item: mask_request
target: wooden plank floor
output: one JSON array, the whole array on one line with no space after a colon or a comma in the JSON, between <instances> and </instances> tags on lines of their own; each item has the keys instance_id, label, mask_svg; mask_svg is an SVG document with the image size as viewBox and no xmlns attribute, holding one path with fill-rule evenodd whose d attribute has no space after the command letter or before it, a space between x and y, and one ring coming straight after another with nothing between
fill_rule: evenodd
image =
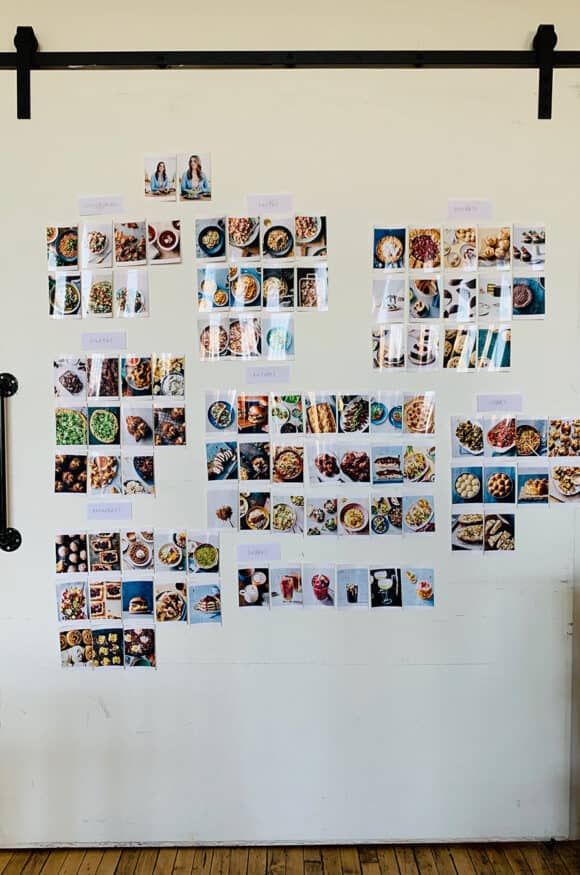
<instances>
[{"instance_id":1,"label":"wooden plank floor","mask_svg":"<svg viewBox=\"0 0 580 875\"><path fill-rule=\"evenodd\" d=\"M417 845L320 847L180 848L37 850L0 851L0 875L496 875L580 875L580 842L565 842L550 846L541 843L466 845Z\"/></svg>"}]
</instances>

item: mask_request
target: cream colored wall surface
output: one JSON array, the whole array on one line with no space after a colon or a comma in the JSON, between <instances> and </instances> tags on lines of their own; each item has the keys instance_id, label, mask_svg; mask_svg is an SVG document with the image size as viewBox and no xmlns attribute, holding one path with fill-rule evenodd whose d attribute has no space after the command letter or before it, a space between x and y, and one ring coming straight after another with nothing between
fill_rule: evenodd
<instances>
[{"instance_id":1,"label":"cream colored wall surface","mask_svg":"<svg viewBox=\"0 0 580 875\"><path fill-rule=\"evenodd\" d=\"M34 72L31 121L15 119L15 73L0 73L3 172L0 211L2 302L0 368L17 374L21 391L10 401L11 517L25 537L21 551L0 557L0 844L361 842L566 836L569 823L572 587L576 568L574 511L522 509L518 514L518 550L513 556L452 556L449 550L449 416L473 411L474 392L524 392L526 412L579 411L578 175L580 71L556 72L553 121L536 121L537 75L534 71L164 71L106 72ZM438 535L385 547L381 544L284 542L283 558L433 564L437 573L437 609L373 614L239 612L234 597L236 536L224 537L224 629L160 629L157 672L65 672L59 667L52 567L53 535L84 524L84 501L52 495L52 355L80 350L80 332L103 324L50 322L47 316L44 225L75 218L77 195L122 193L129 214L182 216L185 260L180 267L152 271L153 318L126 326L131 349L187 351L189 447L159 463L159 493L152 515L135 507L137 523L199 526L204 522L202 391L205 386L244 386L243 364L200 364L196 354L192 241L194 216L243 211L247 192L292 191L297 209L327 213L329 228L330 311L324 315L297 315L297 357L290 370L297 388L433 388L438 396ZM375 221L442 222L449 197L490 198L498 221L545 221L549 234L548 319L514 327L513 370L507 375L405 374L395 379L370 370L370 230ZM554 21L562 48L580 48L580 21L573 3L525 4L488 3L467 11L466 4L296 3L275 17L256 2L241 7L228 1L195 13L191 4L100 4L90 13L61 4L24 3L0 13L1 50L9 50L16 24L32 24L44 50L212 48L524 48L540 21ZM141 195L143 153L192 147L213 153L215 204L149 207Z\"/></svg>"}]
</instances>

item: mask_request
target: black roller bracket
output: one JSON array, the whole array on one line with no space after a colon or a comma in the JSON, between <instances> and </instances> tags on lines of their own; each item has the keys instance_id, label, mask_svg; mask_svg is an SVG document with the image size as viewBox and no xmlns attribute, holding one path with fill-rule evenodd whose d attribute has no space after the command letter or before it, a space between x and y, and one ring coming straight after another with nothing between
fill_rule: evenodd
<instances>
[{"instance_id":1,"label":"black roller bracket","mask_svg":"<svg viewBox=\"0 0 580 875\"><path fill-rule=\"evenodd\" d=\"M18 382L14 375L7 373L0 373L0 380L0 549L5 552L14 552L20 547L22 540L20 532L8 525L8 477L7 472L8 468L7 431L7 399L13 396L18 391Z\"/></svg>"},{"instance_id":2,"label":"black roller bracket","mask_svg":"<svg viewBox=\"0 0 580 875\"><path fill-rule=\"evenodd\" d=\"M110 70L143 69L203 69L226 70L259 69L539 69L538 119L550 119L552 114L552 96L553 70L557 68L580 68L580 51L555 51L557 36L553 24L543 24L538 27L531 48L524 50L377 50L225 51L180 51L158 52L149 51L53 52L38 51L38 44L33 28L29 26L18 27L14 41L16 53L0 53L0 70L17 70L17 114L19 119L29 119L31 115L31 70L104 69Z\"/></svg>"}]
</instances>

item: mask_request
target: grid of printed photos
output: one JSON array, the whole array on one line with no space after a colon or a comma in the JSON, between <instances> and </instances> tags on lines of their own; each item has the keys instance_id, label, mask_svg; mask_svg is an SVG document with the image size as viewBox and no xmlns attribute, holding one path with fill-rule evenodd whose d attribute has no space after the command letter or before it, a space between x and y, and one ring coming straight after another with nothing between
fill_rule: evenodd
<instances>
[{"instance_id":1,"label":"grid of printed photos","mask_svg":"<svg viewBox=\"0 0 580 875\"><path fill-rule=\"evenodd\" d=\"M511 366L512 321L545 318L546 306L545 272L546 234L544 226L506 225L462 227L374 227L372 248L373 281L372 294L372 359L374 369L404 370L426 370L440 368L464 372L508 370Z\"/></svg>"},{"instance_id":2,"label":"grid of printed photos","mask_svg":"<svg viewBox=\"0 0 580 875\"><path fill-rule=\"evenodd\" d=\"M435 574L433 568L369 566L339 564L272 563L257 567L237 567L237 603L240 608L292 609L303 608L331 608L361 610L380 608L412 608L433 607L435 602Z\"/></svg>"},{"instance_id":3,"label":"grid of printed photos","mask_svg":"<svg viewBox=\"0 0 580 875\"><path fill-rule=\"evenodd\" d=\"M165 265L181 263L181 223L179 219L159 219L105 222L101 219L65 227L49 225L46 229L48 276L49 315L55 319L82 318L128 318L147 317L150 313L149 273L146 265Z\"/></svg>"},{"instance_id":4,"label":"grid of printed photos","mask_svg":"<svg viewBox=\"0 0 580 875\"><path fill-rule=\"evenodd\" d=\"M221 624L221 598L219 533L213 531L157 530L91 532L58 534L55 539L56 598L59 627L61 663L63 667L155 667L157 663L156 648L156 627L171 623L192 625Z\"/></svg>"},{"instance_id":5,"label":"grid of printed photos","mask_svg":"<svg viewBox=\"0 0 580 875\"><path fill-rule=\"evenodd\" d=\"M492 415L477 418L453 417L451 425L452 454L451 487L452 512L451 531L451 546L453 551L514 551L516 544L514 506L540 506L576 504L580 501L580 464L573 465L574 457L580 457L580 418L541 418Z\"/></svg>"},{"instance_id":6,"label":"grid of printed photos","mask_svg":"<svg viewBox=\"0 0 580 875\"><path fill-rule=\"evenodd\" d=\"M126 354L120 356L99 353L82 357L65 355L53 361L53 380L55 404L54 423L56 448L54 492L114 496L153 495L155 491L154 448L186 446L185 387L185 356L165 353L142 356Z\"/></svg>"},{"instance_id":7,"label":"grid of printed photos","mask_svg":"<svg viewBox=\"0 0 580 875\"><path fill-rule=\"evenodd\" d=\"M180 202L211 200L212 194L211 158L209 153L166 153L146 154L144 161L144 197L173 202L179 197Z\"/></svg>"},{"instance_id":8,"label":"grid of printed photos","mask_svg":"<svg viewBox=\"0 0 580 875\"><path fill-rule=\"evenodd\" d=\"M344 394L340 393L252 394L230 390L206 390L204 416L206 430L207 526L253 533L264 532L282 535L345 536L415 535L435 532L435 500L433 492L436 465L434 392L413 393L389 392Z\"/></svg>"},{"instance_id":9,"label":"grid of printed photos","mask_svg":"<svg viewBox=\"0 0 580 875\"><path fill-rule=\"evenodd\" d=\"M201 361L213 361L264 358L272 360L287 360L295 357L295 310L310 312L328 310L327 222L325 216L296 216L287 217L231 216L197 219L195 224L197 293L198 311L206 316L198 319L199 352Z\"/></svg>"}]
</instances>

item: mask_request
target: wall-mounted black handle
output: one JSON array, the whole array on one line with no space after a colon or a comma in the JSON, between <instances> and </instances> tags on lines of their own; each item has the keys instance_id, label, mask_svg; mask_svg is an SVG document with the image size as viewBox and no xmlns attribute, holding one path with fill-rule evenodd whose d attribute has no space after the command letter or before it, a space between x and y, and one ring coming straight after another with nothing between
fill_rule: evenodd
<instances>
[{"instance_id":1,"label":"wall-mounted black handle","mask_svg":"<svg viewBox=\"0 0 580 875\"><path fill-rule=\"evenodd\" d=\"M0 380L0 549L6 552L12 552L18 549L23 541L20 532L8 526L8 491L7 458L8 454L7 441L7 415L6 411L7 405L6 399L14 395L18 389L18 381L11 373L0 373Z\"/></svg>"}]
</instances>

